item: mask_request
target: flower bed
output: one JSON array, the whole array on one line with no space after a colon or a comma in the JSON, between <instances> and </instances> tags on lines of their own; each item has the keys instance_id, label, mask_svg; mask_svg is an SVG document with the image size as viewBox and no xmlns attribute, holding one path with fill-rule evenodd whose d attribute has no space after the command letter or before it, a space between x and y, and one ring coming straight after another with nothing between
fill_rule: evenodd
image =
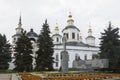
<instances>
[{"instance_id":1,"label":"flower bed","mask_svg":"<svg viewBox=\"0 0 120 80\"><path fill-rule=\"evenodd\" d=\"M38 76L32 75L30 74L32 73L27 72L29 73L17 73L20 75L22 80L44 80Z\"/></svg>"},{"instance_id":2,"label":"flower bed","mask_svg":"<svg viewBox=\"0 0 120 80\"><path fill-rule=\"evenodd\" d=\"M77 80L90 79L103 79L115 77L120 77L120 74L109 74L95 73L56 73L58 74L54 73L47 73L49 72L43 74L49 77L43 78L42 79L39 75L38 77L38 73L37 75L33 75L30 73L19 73L19 75L20 75L22 80ZM50 77L51 76L53 77Z\"/></svg>"},{"instance_id":3,"label":"flower bed","mask_svg":"<svg viewBox=\"0 0 120 80\"><path fill-rule=\"evenodd\" d=\"M84 76L97 75L102 75L104 73L98 73L100 72L95 73L91 72L81 72L77 73L71 72L69 73L45 73L45 76L48 77L71 77Z\"/></svg>"}]
</instances>

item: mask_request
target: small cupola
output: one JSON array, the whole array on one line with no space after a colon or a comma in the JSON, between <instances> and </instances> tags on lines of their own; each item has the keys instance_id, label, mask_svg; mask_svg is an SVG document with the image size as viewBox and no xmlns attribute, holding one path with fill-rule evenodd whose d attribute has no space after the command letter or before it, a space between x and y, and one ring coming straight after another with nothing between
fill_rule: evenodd
<instances>
[{"instance_id":1,"label":"small cupola","mask_svg":"<svg viewBox=\"0 0 120 80\"><path fill-rule=\"evenodd\" d=\"M61 42L62 37L59 33L59 27L57 21L56 23L53 35L52 34L53 43L56 44L60 44Z\"/></svg>"},{"instance_id":2,"label":"small cupola","mask_svg":"<svg viewBox=\"0 0 120 80\"><path fill-rule=\"evenodd\" d=\"M72 17L71 11L70 13L69 11L68 20L67 21L68 25L73 25L74 21Z\"/></svg>"},{"instance_id":3,"label":"small cupola","mask_svg":"<svg viewBox=\"0 0 120 80\"><path fill-rule=\"evenodd\" d=\"M89 25L88 34L88 36L92 36L92 32L91 25Z\"/></svg>"},{"instance_id":4,"label":"small cupola","mask_svg":"<svg viewBox=\"0 0 120 80\"><path fill-rule=\"evenodd\" d=\"M88 36L86 38L86 42L88 45L95 46L95 38L92 34L92 30L91 25L89 25L88 32Z\"/></svg>"},{"instance_id":5,"label":"small cupola","mask_svg":"<svg viewBox=\"0 0 120 80\"><path fill-rule=\"evenodd\" d=\"M54 34L59 34L59 27L57 21L56 23L54 31Z\"/></svg>"}]
</instances>

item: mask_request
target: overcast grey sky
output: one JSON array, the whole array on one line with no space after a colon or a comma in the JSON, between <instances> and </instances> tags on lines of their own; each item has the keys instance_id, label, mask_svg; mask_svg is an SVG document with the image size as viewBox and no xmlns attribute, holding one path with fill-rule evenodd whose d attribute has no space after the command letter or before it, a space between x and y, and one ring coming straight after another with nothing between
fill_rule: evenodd
<instances>
[{"instance_id":1,"label":"overcast grey sky","mask_svg":"<svg viewBox=\"0 0 120 80\"><path fill-rule=\"evenodd\" d=\"M100 32L103 32L103 28L104 30L108 24L109 21L111 21L113 25L120 28L120 0L0 0L0 33L8 35L7 36L7 38L11 40L11 37L14 33L15 35L15 29L18 25L18 20L21 10L23 28L29 31L30 28L34 28L34 31L38 33L40 32L41 27L44 22L44 21L47 17L50 28L52 33L53 30L56 22L56 18L59 25L60 31L67 25L66 20L68 19L68 15L69 11L71 11L73 16L74 21L75 21L74 25L78 27L80 30L84 38L87 36L87 32L89 23L91 23L93 34L96 38L99 38L100 36ZM96 39L96 44L98 44L98 39ZM85 42L85 39L83 39L84 40Z\"/></svg>"}]
</instances>

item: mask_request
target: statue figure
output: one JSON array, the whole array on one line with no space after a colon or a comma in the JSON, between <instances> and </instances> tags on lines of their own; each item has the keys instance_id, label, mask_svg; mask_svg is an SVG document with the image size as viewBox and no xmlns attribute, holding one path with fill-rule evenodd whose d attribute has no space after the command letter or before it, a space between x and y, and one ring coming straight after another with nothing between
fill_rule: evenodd
<instances>
[{"instance_id":1,"label":"statue figure","mask_svg":"<svg viewBox=\"0 0 120 80\"><path fill-rule=\"evenodd\" d=\"M66 50L66 45L67 39L65 35L64 35L62 39L63 43L63 46L65 52Z\"/></svg>"},{"instance_id":2,"label":"statue figure","mask_svg":"<svg viewBox=\"0 0 120 80\"><path fill-rule=\"evenodd\" d=\"M64 48L62 52L61 53L61 72L65 72L64 73L68 72L68 62L69 58L68 53L66 50L66 44L67 40L65 36L63 38L63 48Z\"/></svg>"}]
</instances>

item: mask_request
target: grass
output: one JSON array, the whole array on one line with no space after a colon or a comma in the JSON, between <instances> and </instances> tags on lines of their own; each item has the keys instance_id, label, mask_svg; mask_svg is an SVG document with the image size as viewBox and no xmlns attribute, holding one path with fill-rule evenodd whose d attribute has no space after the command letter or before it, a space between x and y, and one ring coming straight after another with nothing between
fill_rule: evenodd
<instances>
[{"instance_id":1,"label":"grass","mask_svg":"<svg viewBox=\"0 0 120 80\"><path fill-rule=\"evenodd\" d=\"M12 70L0 70L0 73L16 73L16 71Z\"/></svg>"}]
</instances>

